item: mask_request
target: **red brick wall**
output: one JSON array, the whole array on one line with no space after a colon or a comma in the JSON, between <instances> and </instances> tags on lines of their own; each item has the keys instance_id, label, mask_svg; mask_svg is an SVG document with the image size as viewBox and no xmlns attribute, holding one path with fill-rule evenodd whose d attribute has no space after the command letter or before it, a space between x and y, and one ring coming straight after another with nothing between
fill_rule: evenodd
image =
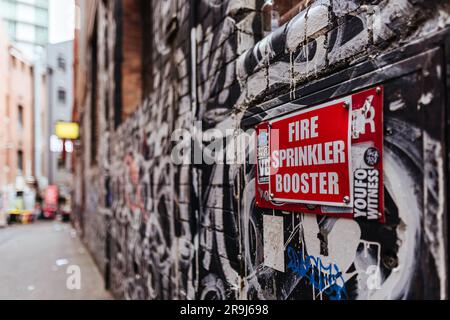
<instances>
[{"instance_id":1,"label":"red brick wall","mask_svg":"<svg viewBox=\"0 0 450 320\"><path fill-rule=\"evenodd\" d=\"M123 52L122 75L122 120L126 119L131 114L135 111L142 99L142 77L141 73L142 67L142 32L141 19L140 0L123 0Z\"/></svg>"}]
</instances>

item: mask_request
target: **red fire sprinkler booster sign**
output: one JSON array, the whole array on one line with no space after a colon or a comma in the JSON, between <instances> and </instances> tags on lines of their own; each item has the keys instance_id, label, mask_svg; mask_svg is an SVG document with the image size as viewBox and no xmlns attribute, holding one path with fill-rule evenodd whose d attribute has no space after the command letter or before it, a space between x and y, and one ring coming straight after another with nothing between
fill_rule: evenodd
<instances>
[{"instance_id":1,"label":"red fire sprinkler booster sign","mask_svg":"<svg viewBox=\"0 0 450 320\"><path fill-rule=\"evenodd\" d=\"M300 212L384 222L382 170L382 86L300 111L257 125L257 161L256 202L259 207Z\"/></svg>"}]
</instances>

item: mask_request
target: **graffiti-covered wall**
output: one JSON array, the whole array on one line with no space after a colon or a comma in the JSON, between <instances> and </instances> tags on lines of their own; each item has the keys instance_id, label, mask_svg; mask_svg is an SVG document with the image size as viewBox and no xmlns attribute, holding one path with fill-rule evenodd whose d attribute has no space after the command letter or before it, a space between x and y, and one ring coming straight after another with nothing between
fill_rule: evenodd
<instances>
[{"instance_id":1,"label":"graffiti-covered wall","mask_svg":"<svg viewBox=\"0 0 450 320\"><path fill-rule=\"evenodd\" d=\"M81 114L82 136L75 185L77 216L86 242L103 272L111 290L117 297L129 299L377 299L448 298L447 221L447 86L449 82L450 6L444 1L399 0L365 1L318 0L309 2L287 23L272 32L264 31L263 0L205 0L191 1L161 0L151 2L151 60L145 69L151 76L152 88L132 115L118 122L116 100L120 95L118 69L124 56L120 55L123 20L117 9L119 1L100 1L95 10L95 45L90 44L91 56L85 63L92 66ZM254 128L259 124L299 110L377 87L383 87L383 162L385 223L363 219L349 219L303 212L260 208L256 203ZM238 143L243 131L248 143Z\"/></svg>"}]
</instances>

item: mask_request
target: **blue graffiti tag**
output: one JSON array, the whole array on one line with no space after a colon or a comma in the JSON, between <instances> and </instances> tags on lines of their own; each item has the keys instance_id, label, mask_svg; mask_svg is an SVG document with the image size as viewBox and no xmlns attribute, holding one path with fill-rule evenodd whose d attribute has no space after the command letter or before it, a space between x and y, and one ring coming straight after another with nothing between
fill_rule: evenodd
<instances>
[{"instance_id":1,"label":"blue graffiti tag","mask_svg":"<svg viewBox=\"0 0 450 320\"><path fill-rule=\"evenodd\" d=\"M346 296L345 283L342 273L337 265L332 263L326 266L323 264L321 258L307 255L305 256L301 251L297 252L292 246L288 246L288 268L300 276L305 277L310 283L312 285L321 292L326 294L330 300L338 300L345 299Z\"/></svg>"}]
</instances>

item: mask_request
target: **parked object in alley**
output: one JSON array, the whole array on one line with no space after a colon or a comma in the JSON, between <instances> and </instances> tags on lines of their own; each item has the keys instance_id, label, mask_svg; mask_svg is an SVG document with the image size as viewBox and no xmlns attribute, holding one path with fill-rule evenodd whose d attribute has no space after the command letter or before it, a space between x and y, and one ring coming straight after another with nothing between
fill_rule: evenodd
<instances>
[{"instance_id":1,"label":"parked object in alley","mask_svg":"<svg viewBox=\"0 0 450 320\"><path fill-rule=\"evenodd\" d=\"M4 198L3 191L0 190L0 228L5 227L7 224L7 217L5 204L5 200Z\"/></svg>"},{"instance_id":2,"label":"parked object in alley","mask_svg":"<svg viewBox=\"0 0 450 320\"><path fill-rule=\"evenodd\" d=\"M32 198L34 195L33 193L17 192L10 203L8 211L7 220L8 224L17 223L21 223L26 224L31 223L35 220L35 216L33 208L34 206L34 202Z\"/></svg>"},{"instance_id":3,"label":"parked object in alley","mask_svg":"<svg viewBox=\"0 0 450 320\"><path fill-rule=\"evenodd\" d=\"M59 212L61 216L62 221L65 222L70 222L71 216L71 210L72 212L71 205L71 201L70 197L62 197L61 201L60 202L60 207Z\"/></svg>"},{"instance_id":4,"label":"parked object in alley","mask_svg":"<svg viewBox=\"0 0 450 320\"><path fill-rule=\"evenodd\" d=\"M52 185L47 188L45 195L43 213L43 218L48 219L54 219L56 215L58 208L58 187Z\"/></svg>"}]
</instances>

